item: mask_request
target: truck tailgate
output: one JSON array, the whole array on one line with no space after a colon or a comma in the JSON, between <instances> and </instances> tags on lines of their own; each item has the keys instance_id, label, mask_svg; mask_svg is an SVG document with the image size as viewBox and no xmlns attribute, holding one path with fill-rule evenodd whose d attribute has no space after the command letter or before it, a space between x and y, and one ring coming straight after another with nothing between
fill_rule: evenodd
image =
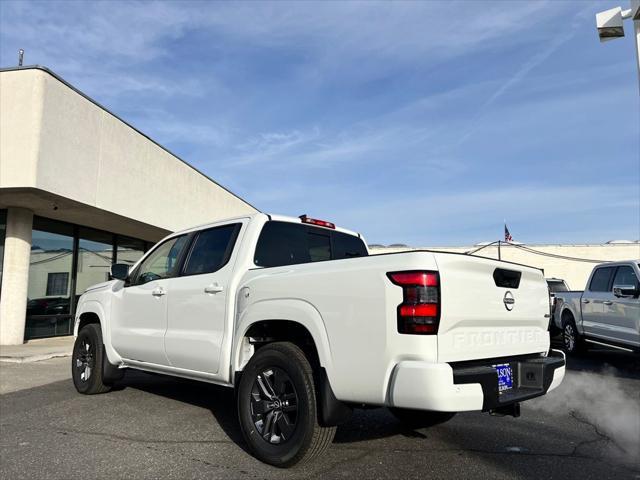
<instances>
[{"instance_id":1,"label":"truck tailgate","mask_svg":"<svg viewBox=\"0 0 640 480\"><path fill-rule=\"evenodd\" d=\"M502 357L547 351L549 347L549 336L547 330L549 319L549 302L547 286L542 271L534 268L480 257L441 253L434 253L440 275L441 293L441 315L438 333L438 362L449 362Z\"/></svg>"}]
</instances>

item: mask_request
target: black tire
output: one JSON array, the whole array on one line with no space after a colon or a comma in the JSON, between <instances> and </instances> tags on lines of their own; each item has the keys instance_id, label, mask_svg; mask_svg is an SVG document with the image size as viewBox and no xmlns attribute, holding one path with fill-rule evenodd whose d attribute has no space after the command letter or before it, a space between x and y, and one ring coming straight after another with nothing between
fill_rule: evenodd
<instances>
[{"instance_id":1,"label":"black tire","mask_svg":"<svg viewBox=\"0 0 640 480\"><path fill-rule=\"evenodd\" d=\"M75 342L72 357L72 376L75 388L80 393L89 395L93 394L106 393L111 389L111 386L104 383L103 374L103 362L105 361L104 348L100 325L98 324L88 324L81 329Z\"/></svg>"},{"instance_id":2,"label":"black tire","mask_svg":"<svg viewBox=\"0 0 640 480\"><path fill-rule=\"evenodd\" d=\"M578 355L582 353L587 349L583 338L578 331L573 317L570 313L566 312L562 316L562 333L563 347L566 353L572 355Z\"/></svg>"},{"instance_id":3,"label":"black tire","mask_svg":"<svg viewBox=\"0 0 640 480\"><path fill-rule=\"evenodd\" d=\"M405 426L414 429L434 426L448 421L455 416L456 412L447 412L431 411L407 409L391 407L388 410Z\"/></svg>"},{"instance_id":4,"label":"black tire","mask_svg":"<svg viewBox=\"0 0 640 480\"><path fill-rule=\"evenodd\" d=\"M305 462L319 456L329 447L335 435L336 427L324 427L319 424L316 396L312 367L300 348L290 342L277 342L261 347L251 359L242 373L237 392L237 405L239 421L244 438L255 457L264 462L279 467L289 467L300 462Z\"/></svg>"}]
</instances>

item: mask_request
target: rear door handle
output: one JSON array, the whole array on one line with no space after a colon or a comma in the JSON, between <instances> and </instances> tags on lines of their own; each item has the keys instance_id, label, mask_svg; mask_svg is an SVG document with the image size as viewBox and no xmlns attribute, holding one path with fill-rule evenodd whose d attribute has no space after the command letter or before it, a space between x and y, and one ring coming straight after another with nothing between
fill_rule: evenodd
<instances>
[{"instance_id":1,"label":"rear door handle","mask_svg":"<svg viewBox=\"0 0 640 480\"><path fill-rule=\"evenodd\" d=\"M582 303L588 304L589 302L590 304L590 300L586 299L582 299Z\"/></svg>"},{"instance_id":2,"label":"rear door handle","mask_svg":"<svg viewBox=\"0 0 640 480\"><path fill-rule=\"evenodd\" d=\"M158 287L151 292L153 296L158 297L160 297L166 294L165 290L161 287Z\"/></svg>"},{"instance_id":3,"label":"rear door handle","mask_svg":"<svg viewBox=\"0 0 640 480\"><path fill-rule=\"evenodd\" d=\"M204 288L204 292L208 294L213 294L221 292L225 289L224 288L216 283L217 284L212 284Z\"/></svg>"},{"instance_id":4,"label":"rear door handle","mask_svg":"<svg viewBox=\"0 0 640 480\"><path fill-rule=\"evenodd\" d=\"M611 301L604 301L603 304L606 305L611 305L614 303Z\"/></svg>"}]
</instances>

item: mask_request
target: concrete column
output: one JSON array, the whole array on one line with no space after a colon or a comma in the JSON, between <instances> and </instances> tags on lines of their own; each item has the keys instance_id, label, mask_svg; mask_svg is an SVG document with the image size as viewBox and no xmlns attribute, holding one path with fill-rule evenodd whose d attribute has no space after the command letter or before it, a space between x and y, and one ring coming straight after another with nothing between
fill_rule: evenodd
<instances>
[{"instance_id":1,"label":"concrete column","mask_svg":"<svg viewBox=\"0 0 640 480\"><path fill-rule=\"evenodd\" d=\"M16 345L24 343L25 324L28 287L28 278L32 236L33 212L27 209L9 207L7 214L7 219L0 304L0 345Z\"/></svg>"}]
</instances>

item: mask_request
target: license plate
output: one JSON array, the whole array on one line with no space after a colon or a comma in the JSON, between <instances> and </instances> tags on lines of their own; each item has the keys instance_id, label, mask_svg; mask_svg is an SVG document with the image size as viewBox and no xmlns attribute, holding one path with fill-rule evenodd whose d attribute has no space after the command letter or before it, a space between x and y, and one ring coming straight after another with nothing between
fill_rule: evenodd
<instances>
[{"instance_id":1,"label":"license plate","mask_svg":"<svg viewBox=\"0 0 640 480\"><path fill-rule=\"evenodd\" d=\"M512 369L510 364L500 364L494 365L498 378L498 389L499 393L509 390L513 388L513 378Z\"/></svg>"}]
</instances>

